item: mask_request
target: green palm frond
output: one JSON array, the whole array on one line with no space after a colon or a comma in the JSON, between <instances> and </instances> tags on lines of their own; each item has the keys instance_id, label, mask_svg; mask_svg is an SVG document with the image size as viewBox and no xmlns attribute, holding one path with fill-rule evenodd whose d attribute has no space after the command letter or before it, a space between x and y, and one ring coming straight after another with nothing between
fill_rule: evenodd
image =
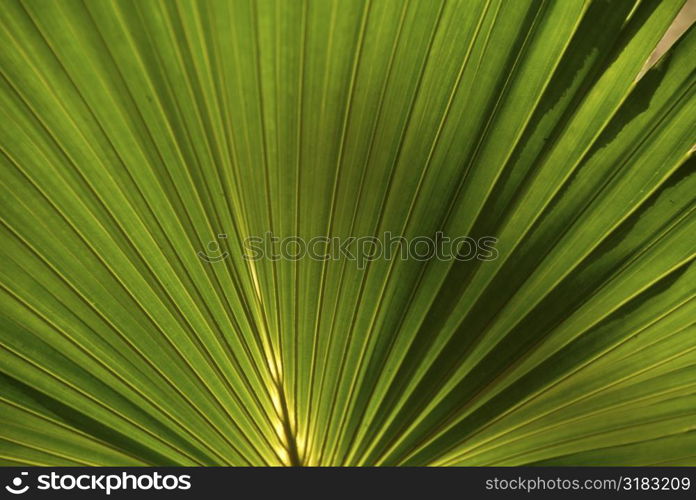
<instances>
[{"instance_id":1,"label":"green palm frond","mask_svg":"<svg viewBox=\"0 0 696 500\"><path fill-rule=\"evenodd\" d=\"M643 77L641 69L683 5L684 1L484 0L63 0L3 0L0 7L1 285L0 323L0 465L603 465L696 464L696 164L692 155L696 126L696 31L689 29ZM496 238L495 259L249 259L243 243L251 237L348 238L389 233L410 240L437 235Z\"/></svg>"}]
</instances>

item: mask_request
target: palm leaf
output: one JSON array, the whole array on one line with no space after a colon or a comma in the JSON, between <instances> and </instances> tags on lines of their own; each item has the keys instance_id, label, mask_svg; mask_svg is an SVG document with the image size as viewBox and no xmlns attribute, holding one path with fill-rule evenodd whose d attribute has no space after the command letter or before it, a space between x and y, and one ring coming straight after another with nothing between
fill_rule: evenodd
<instances>
[{"instance_id":1,"label":"palm leaf","mask_svg":"<svg viewBox=\"0 0 696 500\"><path fill-rule=\"evenodd\" d=\"M690 29L643 75L641 69L683 5L683 1L422 0L338 1L228 0L184 1L4 0L0 12L0 129L1 161L0 465L361 465L696 464L696 266L696 164L692 156L696 126L695 30ZM247 259L243 242L253 236L346 238L391 233L411 240L438 233L497 238L495 260L379 258L358 264L347 259Z\"/></svg>"}]
</instances>

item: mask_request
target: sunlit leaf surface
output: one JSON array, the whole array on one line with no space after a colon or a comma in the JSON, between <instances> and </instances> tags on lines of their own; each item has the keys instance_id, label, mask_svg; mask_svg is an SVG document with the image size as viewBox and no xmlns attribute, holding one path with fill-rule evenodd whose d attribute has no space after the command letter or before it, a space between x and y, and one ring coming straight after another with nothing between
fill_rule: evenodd
<instances>
[{"instance_id":1,"label":"sunlit leaf surface","mask_svg":"<svg viewBox=\"0 0 696 500\"><path fill-rule=\"evenodd\" d=\"M482 0L2 0L0 8L0 232L0 465L696 465L696 164L691 152L696 136L696 31L690 28L640 80L640 71L684 1ZM281 238L358 237L389 233L409 239L443 235L497 238L495 260L417 259L246 259L243 241L269 232Z\"/></svg>"}]
</instances>

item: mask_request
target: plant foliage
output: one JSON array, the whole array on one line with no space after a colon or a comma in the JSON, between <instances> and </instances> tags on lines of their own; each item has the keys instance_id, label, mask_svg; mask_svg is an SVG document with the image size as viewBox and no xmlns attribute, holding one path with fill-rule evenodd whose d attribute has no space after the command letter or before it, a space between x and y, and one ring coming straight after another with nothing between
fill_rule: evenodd
<instances>
[{"instance_id":1,"label":"plant foliage","mask_svg":"<svg viewBox=\"0 0 696 500\"><path fill-rule=\"evenodd\" d=\"M696 31L690 29L642 78L636 76L680 9L682 0L306 0L2 0L0 7L0 206L0 465L603 465L696 464L696 164L691 154L696 128ZM409 238L436 234L497 237L495 261L376 259L362 268L346 260L245 260L241 241L269 231L281 236L361 236L390 232ZM212 263L198 257L213 241L222 260Z\"/></svg>"}]
</instances>

